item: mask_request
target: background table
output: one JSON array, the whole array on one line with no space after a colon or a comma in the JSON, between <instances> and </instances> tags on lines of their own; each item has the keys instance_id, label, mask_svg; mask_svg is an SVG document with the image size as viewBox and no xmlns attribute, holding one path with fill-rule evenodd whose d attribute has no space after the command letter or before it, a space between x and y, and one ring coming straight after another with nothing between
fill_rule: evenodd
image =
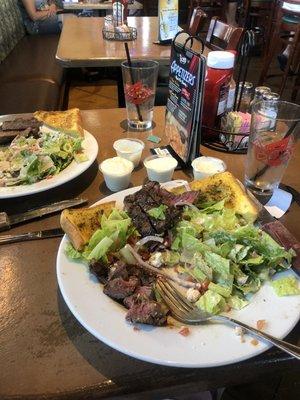
<instances>
[{"instance_id":1,"label":"background table","mask_svg":"<svg viewBox=\"0 0 300 400\"><path fill-rule=\"evenodd\" d=\"M73 18L69 19L64 23L57 51L56 58L63 67L98 67L115 66L120 67L121 62L126 59L126 55L123 42L104 40L102 36L102 29L104 25L104 18L98 17L84 18ZM128 25L137 28L137 40L128 42L130 53L132 58L145 59L157 60L160 64L169 65L171 47L159 45L154 43L158 38L158 17L128 17ZM200 45L195 41L194 50L200 50ZM205 48L205 55L209 49Z\"/></svg>"},{"instance_id":2,"label":"background table","mask_svg":"<svg viewBox=\"0 0 300 400\"><path fill-rule=\"evenodd\" d=\"M64 1L63 4L63 8L67 10L112 10L112 1L98 2L92 2L88 0L84 1L86 2L68 2ZM131 10L141 10L143 9L143 5L136 1L132 4L128 4L128 9Z\"/></svg>"},{"instance_id":3,"label":"background table","mask_svg":"<svg viewBox=\"0 0 300 400\"><path fill-rule=\"evenodd\" d=\"M299 374L299 363L275 348L257 357L237 364L207 369L193 369L171 368L151 364L136 360L115 351L96 339L79 324L68 309L59 291L56 278L56 256L60 240L55 238L47 240L0 246L0 399L7 399L83 399L109 398L113 400L157 400L214 388L240 384L270 377L274 380L286 373L294 372ZM20 212L38 205L75 196L87 196L90 205L110 193L104 184L96 161L87 172L63 186L41 194L8 201L0 201L0 211ZM137 136L145 141L146 147L142 157L149 155L149 148L155 146L146 140L149 132L134 134L126 132L124 123L125 109L82 111L84 127L95 136L99 144L98 162L113 155L112 143L120 137ZM222 158L238 179L243 179L244 155L230 155L202 148L203 154ZM300 143L288 167L283 182L300 191L300 184L298 172L300 160ZM11 230L12 234L57 227L59 223L59 215L29 223ZM300 241L300 207L294 202L289 211L281 220ZM163 137L165 108L156 108L154 118L156 125L153 134ZM146 178L145 168L140 167L132 175L132 186L140 185ZM299 324L286 339L299 344ZM176 171L174 178L188 178L182 171Z\"/></svg>"}]
</instances>

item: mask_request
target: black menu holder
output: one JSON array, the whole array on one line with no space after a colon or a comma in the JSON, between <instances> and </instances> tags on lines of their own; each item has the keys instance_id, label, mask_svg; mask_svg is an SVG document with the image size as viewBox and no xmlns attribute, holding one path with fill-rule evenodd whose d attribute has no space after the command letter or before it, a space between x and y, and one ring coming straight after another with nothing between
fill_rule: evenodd
<instances>
[{"instance_id":1,"label":"black menu holder","mask_svg":"<svg viewBox=\"0 0 300 400\"><path fill-rule=\"evenodd\" d=\"M190 36L182 43L175 40L182 34L188 35L186 32L179 32L175 37L172 43L170 66L169 93L166 109L166 116L165 133L168 144L166 147L171 154L176 158L181 168L188 168L194 158L199 157L202 111L203 96L204 86L206 58L201 54L197 53L191 49L194 38ZM186 47L190 43L191 47ZM204 47L202 42L202 52Z\"/></svg>"}]
</instances>

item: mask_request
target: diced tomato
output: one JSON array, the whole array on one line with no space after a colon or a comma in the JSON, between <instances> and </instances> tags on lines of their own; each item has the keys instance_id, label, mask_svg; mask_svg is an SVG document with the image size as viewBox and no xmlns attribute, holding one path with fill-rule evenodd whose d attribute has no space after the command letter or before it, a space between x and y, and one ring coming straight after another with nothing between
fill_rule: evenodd
<instances>
[{"instance_id":1,"label":"diced tomato","mask_svg":"<svg viewBox=\"0 0 300 400\"><path fill-rule=\"evenodd\" d=\"M190 333L190 331L188 327L184 326L183 326L179 332L179 334L180 334L185 337L189 335Z\"/></svg>"}]
</instances>

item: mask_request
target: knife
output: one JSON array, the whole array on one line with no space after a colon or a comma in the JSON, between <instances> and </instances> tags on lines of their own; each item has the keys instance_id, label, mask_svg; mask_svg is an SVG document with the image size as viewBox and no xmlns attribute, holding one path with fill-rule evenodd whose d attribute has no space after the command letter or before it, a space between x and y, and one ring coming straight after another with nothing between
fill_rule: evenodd
<instances>
[{"instance_id":1,"label":"knife","mask_svg":"<svg viewBox=\"0 0 300 400\"><path fill-rule=\"evenodd\" d=\"M26 212L8 216L6 212L0 212L0 230L8 230L13 225L33 219L39 217L57 212L67 208L82 204L87 202L87 199L77 198L69 200L65 200L48 205L37 208Z\"/></svg>"},{"instance_id":2,"label":"knife","mask_svg":"<svg viewBox=\"0 0 300 400\"><path fill-rule=\"evenodd\" d=\"M3 244L15 243L24 241L37 240L49 238L60 237L64 235L64 231L62 229L58 228L54 229L39 231L26 233L24 234L10 235L6 235L0 236L0 245Z\"/></svg>"},{"instance_id":3,"label":"knife","mask_svg":"<svg viewBox=\"0 0 300 400\"><path fill-rule=\"evenodd\" d=\"M283 247L287 250L291 248L295 251L296 255L292 262L292 267L296 273L300 276L300 243L287 229L279 220L276 220L254 196L248 189L247 194L260 209L259 214L257 221L258 225Z\"/></svg>"}]
</instances>

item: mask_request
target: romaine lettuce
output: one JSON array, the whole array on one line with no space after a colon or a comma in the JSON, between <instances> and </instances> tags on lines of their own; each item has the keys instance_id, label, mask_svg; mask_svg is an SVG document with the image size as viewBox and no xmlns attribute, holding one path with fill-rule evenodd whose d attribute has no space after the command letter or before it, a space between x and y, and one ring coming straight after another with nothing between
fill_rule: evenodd
<instances>
[{"instance_id":1,"label":"romaine lettuce","mask_svg":"<svg viewBox=\"0 0 300 400\"><path fill-rule=\"evenodd\" d=\"M239 310L243 308L249 304L249 301L241 297L236 295L233 295L228 298L227 299L227 303L229 307L235 309L235 310Z\"/></svg>"},{"instance_id":2,"label":"romaine lettuce","mask_svg":"<svg viewBox=\"0 0 300 400\"><path fill-rule=\"evenodd\" d=\"M272 281L272 286L276 294L281 297L282 296L295 295L300 295L299 282L295 277L289 276Z\"/></svg>"},{"instance_id":3,"label":"romaine lettuce","mask_svg":"<svg viewBox=\"0 0 300 400\"><path fill-rule=\"evenodd\" d=\"M211 290L207 290L200 298L195 304L196 304L196 306L204 311L209 312L207 313L218 314L225 310L226 304L225 299L219 294Z\"/></svg>"}]
</instances>

